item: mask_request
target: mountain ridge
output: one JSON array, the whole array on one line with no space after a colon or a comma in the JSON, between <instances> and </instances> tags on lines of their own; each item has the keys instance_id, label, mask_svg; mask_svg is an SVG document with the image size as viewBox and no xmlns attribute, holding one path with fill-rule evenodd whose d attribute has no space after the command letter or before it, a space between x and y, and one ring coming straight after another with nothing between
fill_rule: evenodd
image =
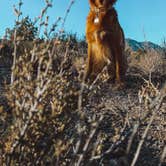
<instances>
[{"instance_id":1,"label":"mountain ridge","mask_svg":"<svg viewBox=\"0 0 166 166\"><path fill-rule=\"evenodd\" d=\"M156 50L162 50L162 47L159 45L149 41L139 42L135 40L130 38L126 38L125 40L127 45L134 51L138 51L136 50L142 49L143 50L147 48L152 48Z\"/></svg>"}]
</instances>

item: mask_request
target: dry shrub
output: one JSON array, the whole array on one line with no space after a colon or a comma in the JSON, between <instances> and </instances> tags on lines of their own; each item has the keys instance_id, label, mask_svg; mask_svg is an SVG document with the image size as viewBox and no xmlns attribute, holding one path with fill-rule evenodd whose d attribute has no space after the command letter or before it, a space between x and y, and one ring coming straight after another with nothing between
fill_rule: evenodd
<instances>
[{"instance_id":1,"label":"dry shrub","mask_svg":"<svg viewBox=\"0 0 166 166\"><path fill-rule=\"evenodd\" d=\"M49 146L54 144L54 139L56 139L55 135L62 132L66 126L70 118L70 114L72 114L72 110L76 110L77 103L75 99L77 95L77 90L78 88L76 84L77 78L73 73L72 67L70 61L68 57L62 62L60 58L65 57L65 52L61 52L61 55L57 56L56 57L55 53L51 53L51 49L48 47L48 43L44 43L39 45L36 43L34 43L34 47L30 52L26 52L19 57L16 64L15 68L13 71L15 78L14 82L10 85L7 93L6 94L7 99L12 111L13 120L11 125L9 128L10 132L5 143L4 154L10 154L8 161L10 163L24 160L25 163L31 162L32 157L36 162L44 152L40 148L46 149L50 147ZM55 72L53 68L54 61L59 61L62 63L56 64L57 69ZM17 157L17 153L25 155L21 156ZM31 155L31 159L27 157ZM64 112L65 110L65 114L63 117ZM24 147L23 149L20 147Z\"/></svg>"},{"instance_id":2,"label":"dry shrub","mask_svg":"<svg viewBox=\"0 0 166 166\"><path fill-rule=\"evenodd\" d=\"M131 54L130 67L134 67L141 71L144 74L142 75L148 76L152 74L155 75L159 74L160 76L164 74L164 60L162 56L162 52L154 49L152 48L148 48L144 50L139 50L136 52Z\"/></svg>"},{"instance_id":3,"label":"dry shrub","mask_svg":"<svg viewBox=\"0 0 166 166\"><path fill-rule=\"evenodd\" d=\"M153 49L148 49L146 53L141 57L140 58L139 67L147 74L153 73L154 72L159 73L161 72L162 58L161 53L160 53Z\"/></svg>"}]
</instances>

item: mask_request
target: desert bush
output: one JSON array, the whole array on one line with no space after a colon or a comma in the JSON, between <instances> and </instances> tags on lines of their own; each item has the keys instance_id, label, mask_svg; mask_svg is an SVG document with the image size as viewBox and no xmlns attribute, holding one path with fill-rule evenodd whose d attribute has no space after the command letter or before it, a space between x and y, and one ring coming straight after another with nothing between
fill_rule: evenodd
<instances>
[{"instance_id":1,"label":"desert bush","mask_svg":"<svg viewBox=\"0 0 166 166\"><path fill-rule=\"evenodd\" d=\"M140 67L145 73L149 75L150 74L154 72L160 73L161 69L162 59L161 54L156 51L152 49L148 49L146 53L142 56L144 57L140 57L140 61L139 63Z\"/></svg>"},{"instance_id":2,"label":"desert bush","mask_svg":"<svg viewBox=\"0 0 166 166\"><path fill-rule=\"evenodd\" d=\"M13 40L14 38L14 33L16 29L17 33L17 38L19 38L19 40L26 40L30 41L34 40L37 36L37 31L38 33L37 26L36 28L34 24L36 23L32 22L32 20L28 17L30 16L28 16L24 18L20 21L15 23L15 25L13 29L7 29L7 35L9 39Z\"/></svg>"},{"instance_id":3,"label":"desert bush","mask_svg":"<svg viewBox=\"0 0 166 166\"><path fill-rule=\"evenodd\" d=\"M149 76L150 77L155 77L156 75L160 76L164 75L165 72L164 67L165 69L165 64L164 59L162 55L163 55L161 51L153 49L154 48L148 48L144 50L138 50L137 52L131 53L131 57L129 59L129 65L131 68L133 67L141 73L142 73L142 76L145 77Z\"/></svg>"},{"instance_id":4,"label":"desert bush","mask_svg":"<svg viewBox=\"0 0 166 166\"><path fill-rule=\"evenodd\" d=\"M11 158L9 163L13 161L14 162L31 162L28 157L30 155L37 163L39 159L45 152L38 152L41 147L44 151L52 145L56 144L56 135L61 133L66 127L65 123L68 123L70 115L77 105L75 100L77 88L75 86L76 82L76 78L72 77L72 72L69 65L68 71L59 72L59 74L53 72L52 67L52 60L51 55L43 54L46 50L40 48L40 52L35 54L35 56L31 55L32 54L23 55L18 59L14 73L15 75L15 80L9 90L9 93L7 93L7 98L12 109L13 121L10 127L11 132L10 139L5 144L5 149L6 153L12 154ZM22 157L17 158L17 153L24 154ZM37 158L33 155L36 153L39 153ZM23 146L24 147L23 151L19 148ZM43 148L42 146L43 142L45 144ZM72 82L67 79L72 79Z\"/></svg>"}]
</instances>

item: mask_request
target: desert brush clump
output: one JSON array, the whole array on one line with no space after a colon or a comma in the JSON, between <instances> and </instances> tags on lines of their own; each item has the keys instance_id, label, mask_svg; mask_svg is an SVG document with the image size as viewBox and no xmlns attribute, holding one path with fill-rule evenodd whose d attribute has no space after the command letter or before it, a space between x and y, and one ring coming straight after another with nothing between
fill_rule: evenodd
<instances>
[{"instance_id":1,"label":"desert brush clump","mask_svg":"<svg viewBox=\"0 0 166 166\"><path fill-rule=\"evenodd\" d=\"M62 28L69 13L74 1L70 3L64 18L58 19L56 23L49 29L47 23L48 19L46 12L52 5L51 1L45 1L45 6L41 13L41 17L35 23L28 19L36 28L32 28L35 32L32 40L26 38L27 28L22 37L19 37L18 29L24 21L20 20L22 1L20 0L17 11L17 19L19 27L15 27L13 33L12 38L3 39L1 43L3 46L0 50L0 62L5 70L9 68L9 78L4 74L2 76L8 80L0 82L4 90L0 97L0 165L67 165L110 165L115 166L136 165L140 166L145 165L162 165L165 161L165 126L166 94L165 80L162 79L164 75L162 70L158 70L161 63L164 67L163 58L160 58L161 52L154 53L152 49L143 53L126 50L126 54L128 57L129 68L126 74L127 81L127 85L125 89L120 91L114 90L112 85L107 81L109 78L109 72L106 66L89 86L83 81L86 66L85 61L87 54L86 50L87 46L85 40L78 40L76 35L68 34L62 29L57 29L62 19ZM40 38L40 32L43 27L45 30L45 38ZM155 79L156 73L160 73L157 80Z\"/></svg>"},{"instance_id":2,"label":"desert brush clump","mask_svg":"<svg viewBox=\"0 0 166 166\"><path fill-rule=\"evenodd\" d=\"M158 74L163 75L164 75L164 59L162 55L161 51L156 50L152 48L148 48L144 50L137 50L139 51L134 54L136 55L132 55L133 57L131 64L132 65L138 68L138 70L140 70L143 74L147 76L151 75L155 74L154 75L158 73Z\"/></svg>"}]
</instances>

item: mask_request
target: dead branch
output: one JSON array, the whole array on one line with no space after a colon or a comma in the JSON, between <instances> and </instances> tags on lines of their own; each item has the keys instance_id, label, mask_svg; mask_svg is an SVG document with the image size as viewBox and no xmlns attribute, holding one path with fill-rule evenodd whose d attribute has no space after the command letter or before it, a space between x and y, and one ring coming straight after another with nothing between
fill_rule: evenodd
<instances>
[{"instance_id":1,"label":"dead branch","mask_svg":"<svg viewBox=\"0 0 166 166\"><path fill-rule=\"evenodd\" d=\"M83 148L83 153L80 155L78 160L76 164L74 165L79 166L80 166L81 163L85 155L85 154L87 151L91 141L93 138L97 130L99 125L103 119L104 118L103 114L99 119L99 121L95 124L94 128L95 126L95 128L91 130L90 134Z\"/></svg>"}]
</instances>

